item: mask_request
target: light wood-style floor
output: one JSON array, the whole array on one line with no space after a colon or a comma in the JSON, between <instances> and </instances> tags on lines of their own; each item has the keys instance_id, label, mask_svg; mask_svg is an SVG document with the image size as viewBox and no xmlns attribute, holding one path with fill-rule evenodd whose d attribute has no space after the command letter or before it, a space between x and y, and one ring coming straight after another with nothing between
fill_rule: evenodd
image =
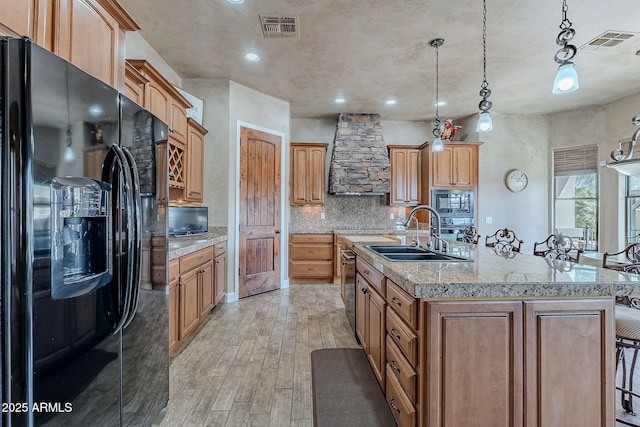
<instances>
[{"instance_id":1,"label":"light wood-style floor","mask_svg":"<svg viewBox=\"0 0 640 427\"><path fill-rule=\"evenodd\" d=\"M310 355L313 349L337 347L359 347L348 325L338 285L326 284L299 285L246 298L232 304L222 304L214 310L209 319L191 342L174 358L170 367L170 404L158 417L154 425L163 427L238 426L280 427L287 426L312 426L311 376ZM640 424L640 415L630 418ZM615 405L622 415L618 397ZM623 423L616 423L616 427L623 427ZM640 411L640 398L636 404Z\"/></svg>"},{"instance_id":2,"label":"light wood-style floor","mask_svg":"<svg viewBox=\"0 0 640 427\"><path fill-rule=\"evenodd\" d=\"M340 294L340 285L314 284L310 285L292 285L288 288L246 298L232 304L223 304L215 308L208 321L194 339L174 359L170 367L170 401L168 406L159 416L153 426L275 426L312 426L311 375L310 353L314 349L340 347L359 347L348 324Z\"/></svg>"}]
</instances>

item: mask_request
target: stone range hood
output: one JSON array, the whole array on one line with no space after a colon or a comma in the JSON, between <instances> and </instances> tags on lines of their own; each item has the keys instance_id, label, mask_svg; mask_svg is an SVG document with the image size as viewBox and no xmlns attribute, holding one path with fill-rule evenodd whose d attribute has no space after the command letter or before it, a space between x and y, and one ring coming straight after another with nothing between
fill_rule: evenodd
<instances>
[{"instance_id":1,"label":"stone range hood","mask_svg":"<svg viewBox=\"0 0 640 427\"><path fill-rule=\"evenodd\" d=\"M379 114L368 114L340 113L338 120L329 172L329 193L337 195L382 195L390 192L390 163L387 148L383 138L383 130Z\"/></svg>"}]
</instances>

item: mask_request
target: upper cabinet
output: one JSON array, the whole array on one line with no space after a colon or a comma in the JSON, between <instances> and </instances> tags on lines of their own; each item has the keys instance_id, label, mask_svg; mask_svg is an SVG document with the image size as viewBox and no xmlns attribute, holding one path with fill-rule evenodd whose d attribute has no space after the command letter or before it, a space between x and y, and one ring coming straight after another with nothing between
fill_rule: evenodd
<instances>
[{"instance_id":1,"label":"upper cabinet","mask_svg":"<svg viewBox=\"0 0 640 427\"><path fill-rule=\"evenodd\" d=\"M142 88L142 105L170 127L167 152L169 195L169 202L191 202L198 203L202 202L203 182L204 135L208 132L203 127L193 120L187 118L186 109L193 107L188 100L146 60L140 60L128 59L127 86L131 92L136 92L138 88Z\"/></svg>"},{"instance_id":2,"label":"upper cabinet","mask_svg":"<svg viewBox=\"0 0 640 427\"><path fill-rule=\"evenodd\" d=\"M0 0L0 9L2 13L0 28L0 33L11 36L27 36L37 44L49 50L96 77L119 90L124 90L125 60L125 31L135 31L141 29L135 22L115 0L30 0L26 1Z\"/></svg>"},{"instance_id":3,"label":"upper cabinet","mask_svg":"<svg viewBox=\"0 0 640 427\"><path fill-rule=\"evenodd\" d=\"M204 136L208 131L192 118L187 118L187 144L186 148L187 154L187 165L188 163L186 186L186 200L192 202L203 202L203 190L204 150Z\"/></svg>"},{"instance_id":4,"label":"upper cabinet","mask_svg":"<svg viewBox=\"0 0 640 427\"><path fill-rule=\"evenodd\" d=\"M407 206L418 205L420 201L421 153L419 147L388 145L391 168L391 176L390 205L400 205Z\"/></svg>"},{"instance_id":5,"label":"upper cabinet","mask_svg":"<svg viewBox=\"0 0 640 427\"><path fill-rule=\"evenodd\" d=\"M325 200L325 162L328 144L324 143L291 143L291 156L290 189L291 193L290 204L294 205L317 204L324 204Z\"/></svg>"},{"instance_id":6,"label":"upper cabinet","mask_svg":"<svg viewBox=\"0 0 640 427\"><path fill-rule=\"evenodd\" d=\"M473 189L477 186L478 168L478 144L452 143L447 143L443 152L431 153L431 188L460 189Z\"/></svg>"}]
</instances>

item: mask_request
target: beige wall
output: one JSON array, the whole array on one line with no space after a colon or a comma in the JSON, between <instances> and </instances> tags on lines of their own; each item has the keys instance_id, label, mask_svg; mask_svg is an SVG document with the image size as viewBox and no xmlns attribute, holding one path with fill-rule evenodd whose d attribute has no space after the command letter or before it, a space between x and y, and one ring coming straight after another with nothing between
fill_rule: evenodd
<instances>
[{"instance_id":1,"label":"beige wall","mask_svg":"<svg viewBox=\"0 0 640 427\"><path fill-rule=\"evenodd\" d=\"M126 43L125 56L128 59L145 59L165 77L169 81L176 86L181 87L182 83L182 79L180 77L148 43L141 35L139 32L128 31L124 33L126 34L125 43Z\"/></svg>"},{"instance_id":2,"label":"beige wall","mask_svg":"<svg viewBox=\"0 0 640 427\"><path fill-rule=\"evenodd\" d=\"M631 118L640 112L640 94L632 95L602 106L596 106L578 110L560 113L548 116L550 149L561 147L598 144L598 155L601 162L611 162L609 154L617 145L618 140L630 138L637 127L631 125ZM602 165L599 169L600 187L599 221L600 225L600 251L618 251L624 247L625 241L624 177L613 170Z\"/></svg>"}]
</instances>

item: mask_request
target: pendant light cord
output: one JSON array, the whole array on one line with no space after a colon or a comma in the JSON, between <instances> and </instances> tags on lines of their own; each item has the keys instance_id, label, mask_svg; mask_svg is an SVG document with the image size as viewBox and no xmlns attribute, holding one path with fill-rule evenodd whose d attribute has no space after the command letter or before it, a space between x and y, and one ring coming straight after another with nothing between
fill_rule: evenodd
<instances>
[{"instance_id":1,"label":"pendant light cord","mask_svg":"<svg viewBox=\"0 0 640 427\"><path fill-rule=\"evenodd\" d=\"M572 23L567 17L568 6L566 0L563 0L562 11L562 20L560 25L559 26L560 29L564 30L571 27Z\"/></svg>"},{"instance_id":2,"label":"pendant light cord","mask_svg":"<svg viewBox=\"0 0 640 427\"><path fill-rule=\"evenodd\" d=\"M486 88L488 85L486 74L486 0L483 0L483 82L481 86L482 88Z\"/></svg>"},{"instance_id":3,"label":"pendant light cord","mask_svg":"<svg viewBox=\"0 0 640 427\"><path fill-rule=\"evenodd\" d=\"M436 126L440 123L439 118L439 64L439 46L436 46L436 106L435 104L436 110L435 122L434 125Z\"/></svg>"}]
</instances>

